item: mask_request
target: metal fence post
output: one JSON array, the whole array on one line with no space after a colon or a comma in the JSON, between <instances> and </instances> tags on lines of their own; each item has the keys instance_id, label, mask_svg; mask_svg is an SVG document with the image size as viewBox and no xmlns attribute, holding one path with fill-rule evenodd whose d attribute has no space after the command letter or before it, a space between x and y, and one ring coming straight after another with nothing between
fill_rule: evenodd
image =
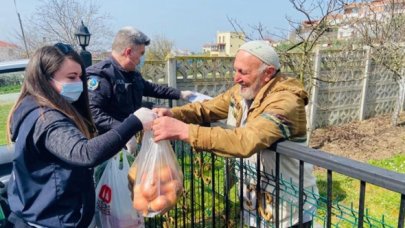
<instances>
[{"instance_id":1,"label":"metal fence post","mask_svg":"<svg viewBox=\"0 0 405 228\"><path fill-rule=\"evenodd\" d=\"M364 74L362 91L360 107L360 111L359 118L360 120L364 120L366 119L367 111L367 98L368 92L369 76L371 64L371 60L370 56L371 52L371 48L367 46L365 47L366 51L366 56L365 69Z\"/></svg>"}]
</instances>

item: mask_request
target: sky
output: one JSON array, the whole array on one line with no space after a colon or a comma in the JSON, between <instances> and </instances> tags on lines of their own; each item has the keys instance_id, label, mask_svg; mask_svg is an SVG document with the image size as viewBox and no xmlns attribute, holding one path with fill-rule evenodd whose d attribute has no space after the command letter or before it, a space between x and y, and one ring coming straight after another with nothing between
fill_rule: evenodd
<instances>
[{"instance_id":1,"label":"sky","mask_svg":"<svg viewBox=\"0 0 405 228\"><path fill-rule=\"evenodd\" d=\"M112 17L108 21L111 26L111 30L115 33L120 28L129 25L136 27L152 38L156 36L163 36L169 40L173 41L176 49L200 52L204 44L215 42L217 32L234 31L232 26L227 17L234 19L249 32L249 26L255 26L261 23L269 31L276 34L281 34L285 35L291 29L286 17L298 19L301 15L294 10L290 2L285 0L170 0L96 0L101 6L100 12L107 13ZM9 42L13 42L15 31L19 29L18 17L14 5L14 1L16 1L18 10L24 23L32 14L40 3L38 0L1 0L0 15L0 40Z\"/></svg>"}]
</instances>

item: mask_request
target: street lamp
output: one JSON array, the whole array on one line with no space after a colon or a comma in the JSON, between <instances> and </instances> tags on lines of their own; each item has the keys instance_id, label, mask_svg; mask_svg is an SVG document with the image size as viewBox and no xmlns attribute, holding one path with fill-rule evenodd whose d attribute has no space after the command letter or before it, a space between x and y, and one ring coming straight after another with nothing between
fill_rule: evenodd
<instances>
[{"instance_id":1,"label":"street lamp","mask_svg":"<svg viewBox=\"0 0 405 228\"><path fill-rule=\"evenodd\" d=\"M82 48L80 55L86 67L92 65L92 58L91 53L86 50L85 47L89 45L90 38L91 34L90 34L88 29L84 24L82 20L81 23L81 24L75 34L79 43L79 44Z\"/></svg>"}]
</instances>

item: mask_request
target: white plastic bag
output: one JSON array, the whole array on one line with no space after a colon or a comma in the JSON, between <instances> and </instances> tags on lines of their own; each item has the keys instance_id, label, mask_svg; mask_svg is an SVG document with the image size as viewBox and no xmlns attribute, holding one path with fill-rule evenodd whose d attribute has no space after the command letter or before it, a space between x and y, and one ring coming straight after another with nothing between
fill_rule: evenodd
<instances>
[{"instance_id":1,"label":"white plastic bag","mask_svg":"<svg viewBox=\"0 0 405 228\"><path fill-rule=\"evenodd\" d=\"M140 227L144 227L144 218L132 209L131 200L131 194L127 187L128 183L127 175L129 170L129 165L127 157L127 152L122 151L118 154L109 160L97 185L96 190L96 219L98 227L107 228L119 228ZM120 154L123 160L122 170L119 166L120 160Z\"/></svg>"},{"instance_id":2,"label":"white plastic bag","mask_svg":"<svg viewBox=\"0 0 405 228\"><path fill-rule=\"evenodd\" d=\"M142 215L146 217L153 217L158 214L162 214L173 208L183 192L183 175L179 166L175 155L169 141L165 140L156 143L153 139L153 135L151 131L145 131L144 134L140 151L133 164L132 165L129 175L131 177L135 177L135 182L133 188L133 207Z\"/></svg>"}]
</instances>

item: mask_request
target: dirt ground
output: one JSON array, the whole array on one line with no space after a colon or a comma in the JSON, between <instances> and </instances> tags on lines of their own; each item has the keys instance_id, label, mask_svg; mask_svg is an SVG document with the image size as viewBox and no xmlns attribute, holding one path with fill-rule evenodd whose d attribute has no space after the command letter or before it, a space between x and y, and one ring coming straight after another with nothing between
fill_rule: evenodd
<instances>
[{"instance_id":1,"label":"dirt ground","mask_svg":"<svg viewBox=\"0 0 405 228\"><path fill-rule=\"evenodd\" d=\"M405 114L401 114L399 126L393 127L391 124L391 115L386 115L373 118L367 120L354 122L347 124L325 128L315 130L311 136L310 143L311 147L341 156L360 161L366 162L371 159L376 160L385 159L397 154L405 154Z\"/></svg>"}]
</instances>

